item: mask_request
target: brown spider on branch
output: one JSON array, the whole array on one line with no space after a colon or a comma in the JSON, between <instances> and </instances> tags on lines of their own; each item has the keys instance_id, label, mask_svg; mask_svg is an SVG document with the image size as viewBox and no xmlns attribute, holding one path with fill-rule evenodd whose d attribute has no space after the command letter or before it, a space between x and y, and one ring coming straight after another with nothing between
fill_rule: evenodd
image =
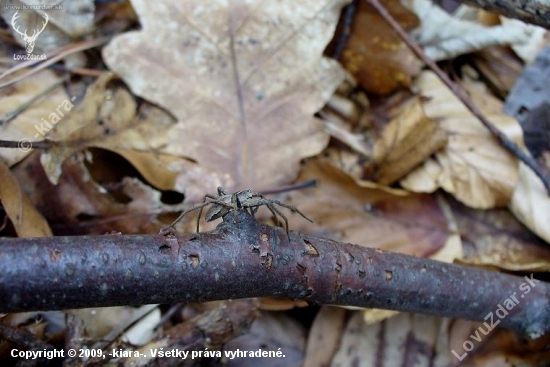
<instances>
[{"instance_id":1,"label":"brown spider on branch","mask_svg":"<svg viewBox=\"0 0 550 367\"><path fill-rule=\"evenodd\" d=\"M253 191L249 189L236 192L232 194L225 191L222 187L218 187L218 197L207 193L202 202L194 205L188 209L184 210L175 221L170 224L167 228L173 228L182 219L185 214L195 210L200 209L197 221L197 232L199 232L199 223L202 212L205 206L211 205L206 214L206 221L209 222L219 218L223 218L227 214L232 211L243 208L249 210L253 216L258 211L259 207L264 205L268 208L275 218L279 227L281 223L279 217L284 220L287 235L289 235L288 222L287 218L280 210L275 207L275 204L286 208L294 212L299 214L308 221L313 222L308 217L299 210L292 206L279 201L265 198L262 194Z\"/></svg>"}]
</instances>

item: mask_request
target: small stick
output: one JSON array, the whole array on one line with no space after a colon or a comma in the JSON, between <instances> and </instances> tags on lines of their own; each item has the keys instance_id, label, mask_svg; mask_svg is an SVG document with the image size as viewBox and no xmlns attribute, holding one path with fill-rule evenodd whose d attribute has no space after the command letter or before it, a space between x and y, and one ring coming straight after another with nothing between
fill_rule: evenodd
<instances>
[{"instance_id":1,"label":"small stick","mask_svg":"<svg viewBox=\"0 0 550 367\"><path fill-rule=\"evenodd\" d=\"M375 8L385 21L389 23L392 28L417 56L424 61L439 78L457 97L472 114L477 117L480 121L499 141L505 148L534 171L541 180L550 196L550 179L531 156L524 152L512 141L488 120L484 115L471 100L465 92L454 84L451 80L437 65L434 61L428 58L418 44L413 40L409 36L400 25L384 7L378 0L365 0Z\"/></svg>"},{"instance_id":2,"label":"small stick","mask_svg":"<svg viewBox=\"0 0 550 367\"><path fill-rule=\"evenodd\" d=\"M34 103L65 82L70 79L70 75L66 75L54 83L25 102L21 105L16 108L12 111L6 114L4 118L0 119L0 126L11 121L24 111Z\"/></svg>"},{"instance_id":3,"label":"small stick","mask_svg":"<svg viewBox=\"0 0 550 367\"><path fill-rule=\"evenodd\" d=\"M27 150L32 149L46 149L50 148L55 145L53 141L41 140L43 141L32 141L28 140L22 141L0 140L0 148L23 148Z\"/></svg>"},{"instance_id":4,"label":"small stick","mask_svg":"<svg viewBox=\"0 0 550 367\"><path fill-rule=\"evenodd\" d=\"M350 4L345 7L344 12L343 23L343 27L336 44L335 49L331 57L336 60L340 59L344 49L349 37L355 16L357 8L357 0L353 0Z\"/></svg>"},{"instance_id":5,"label":"small stick","mask_svg":"<svg viewBox=\"0 0 550 367\"><path fill-rule=\"evenodd\" d=\"M313 187L317 186L317 181L314 179L306 181L305 181L293 184L277 187L279 188L270 189L261 191L262 196L263 195L272 195L290 191Z\"/></svg>"}]
</instances>

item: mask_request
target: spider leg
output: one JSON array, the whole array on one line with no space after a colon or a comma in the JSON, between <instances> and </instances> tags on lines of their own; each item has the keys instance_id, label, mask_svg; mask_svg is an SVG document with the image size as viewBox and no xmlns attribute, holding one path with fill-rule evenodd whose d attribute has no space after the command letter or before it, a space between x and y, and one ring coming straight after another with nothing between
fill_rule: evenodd
<instances>
[{"instance_id":1,"label":"spider leg","mask_svg":"<svg viewBox=\"0 0 550 367\"><path fill-rule=\"evenodd\" d=\"M300 214L302 217L312 223L314 222L298 209L295 207L281 202L276 200L271 200L271 202L278 205L286 208L292 211L293 212Z\"/></svg>"},{"instance_id":2,"label":"spider leg","mask_svg":"<svg viewBox=\"0 0 550 367\"><path fill-rule=\"evenodd\" d=\"M204 197L202 202L198 204L196 204L185 210L167 227L165 228L174 228L175 225L187 214L195 210L200 209L199 214L199 216L197 220L197 233L199 230L199 225L200 217L202 213L204 207L213 203L214 202L219 203L218 201L218 197L215 196L210 194L206 194ZM209 198L212 201L208 201Z\"/></svg>"},{"instance_id":3,"label":"spider leg","mask_svg":"<svg viewBox=\"0 0 550 367\"><path fill-rule=\"evenodd\" d=\"M201 205L199 212L197 220L196 230L197 234L200 230L200 220L204 207L205 206L212 203L213 202L208 202L207 199L213 200L217 200L219 198L215 196L210 194L206 194L203 199L203 201L202 203L206 205L202 206Z\"/></svg>"},{"instance_id":4,"label":"spider leg","mask_svg":"<svg viewBox=\"0 0 550 367\"><path fill-rule=\"evenodd\" d=\"M280 211L270 202L271 203L265 204L273 213L273 211L277 213L280 217L282 217L285 223L285 227L287 235L287 236L289 239L290 240L289 230L288 221L285 215ZM279 221L278 218L277 220Z\"/></svg>"},{"instance_id":5,"label":"spider leg","mask_svg":"<svg viewBox=\"0 0 550 367\"><path fill-rule=\"evenodd\" d=\"M221 187L217 187L218 197L224 196L230 194Z\"/></svg>"},{"instance_id":6,"label":"spider leg","mask_svg":"<svg viewBox=\"0 0 550 367\"><path fill-rule=\"evenodd\" d=\"M273 209L275 209L271 204L267 203L265 205L270 211L274 217L276 221L277 225L278 226L280 227L282 223L277 215L276 211ZM256 211L258 210L259 206L258 206L254 208L256 209ZM280 213L279 214L280 216Z\"/></svg>"},{"instance_id":7,"label":"spider leg","mask_svg":"<svg viewBox=\"0 0 550 367\"><path fill-rule=\"evenodd\" d=\"M202 203L198 204L196 204L185 210L166 228L173 228L186 214L195 210L200 209L202 210L203 207L208 205L212 203L210 202L203 201Z\"/></svg>"},{"instance_id":8,"label":"spider leg","mask_svg":"<svg viewBox=\"0 0 550 367\"><path fill-rule=\"evenodd\" d=\"M197 220L196 231L198 234L200 227L199 229L200 225L200 220L204 207L204 206L200 208Z\"/></svg>"}]
</instances>

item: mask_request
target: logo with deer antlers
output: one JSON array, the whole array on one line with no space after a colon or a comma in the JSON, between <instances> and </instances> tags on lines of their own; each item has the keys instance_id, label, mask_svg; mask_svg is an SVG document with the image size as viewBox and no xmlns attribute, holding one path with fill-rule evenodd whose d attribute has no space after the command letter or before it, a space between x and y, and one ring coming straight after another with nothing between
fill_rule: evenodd
<instances>
[{"instance_id":1,"label":"logo with deer antlers","mask_svg":"<svg viewBox=\"0 0 550 367\"><path fill-rule=\"evenodd\" d=\"M49 19L47 15L48 14L44 14L45 22L43 22L42 30L34 30L31 36L27 35L27 29L23 32L19 31L19 26L16 26L15 22L18 17L18 11L16 11L12 18L11 24L13 28L17 33L21 35L22 38L25 42L25 46L27 54L31 54L34 48L35 42L37 38L42 32L45 28L47 24Z\"/></svg>"}]
</instances>

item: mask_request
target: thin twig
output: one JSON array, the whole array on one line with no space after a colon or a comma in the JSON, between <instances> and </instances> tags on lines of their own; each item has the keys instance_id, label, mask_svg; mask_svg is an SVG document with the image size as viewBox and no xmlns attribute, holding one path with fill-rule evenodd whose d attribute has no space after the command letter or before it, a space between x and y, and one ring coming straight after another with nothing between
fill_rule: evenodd
<instances>
[{"instance_id":1,"label":"thin twig","mask_svg":"<svg viewBox=\"0 0 550 367\"><path fill-rule=\"evenodd\" d=\"M50 69L64 71L77 75L95 77L99 77L106 72L104 70L91 69L85 68L74 67L69 68L64 66L65 65L58 64L54 64L49 67Z\"/></svg>"},{"instance_id":2,"label":"thin twig","mask_svg":"<svg viewBox=\"0 0 550 367\"><path fill-rule=\"evenodd\" d=\"M85 41L63 47L53 51L51 54L57 54L57 55L20 75L1 84L0 85L0 89L13 84L53 64L71 54L83 51L88 49L93 48L108 42L109 38L101 38L95 40ZM0 80L7 76L22 68L23 65L28 66L32 65L37 62L33 60L19 65L6 71L0 75Z\"/></svg>"},{"instance_id":3,"label":"thin twig","mask_svg":"<svg viewBox=\"0 0 550 367\"><path fill-rule=\"evenodd\" d=\"M54 83L25 102L21 105L16 108L12 111L6 114L4 118L0 120L0 126L11 121L24 111L34 103L68 80L71 76L67 75L58 80Z\"/></svg>"},{"instance_id":4,"label":"thin twig","mask_svg":"<svg viewBox=\"0 0 550 367\"><path fill-rule=\"evenodd\" d=\"M309 180L288 185L282 186L275 188L261 191L261 194L266 195L272 195L290 191L314 187L317 185L317 181L314 179L310 180Z\"/></svg>"},{"instance_id":5,"label":"thin twig","mask_svg":"<svg viewBox=\"0 0 550 367\"><path fill-rule=\"evenodd\" d=\"M343 23L343 27L339 36L333 53L332 58L339 61L349 37L355 16L356 13L358 0L353 0L350 4L345 7L344 12Z\"/></svg>"},{"instance_id":6,"label":"thin twig","mask_svg":"<svg viewBox=\"0 0 550 367\"><path fill-rule=\"evenodd\" d=\"M472 114L477 117L480 121L499 141L505 148L534 171L541 180L550 196L550 179L538 165L536 161L529 155L523 151L512 141L488 120L481 111L471 100L467 94L455 84L451 80L437 65L434 61L428 58L418 44L412 40L400 25L384 7L378 0L365 0L375 8L385 21L389 23L390 25L400 37L420 59L422 59L438 77L457 97Z\"/></svg>"},{"instance_id":7,"label":"thin twig","mask_svg":"<svg viewBox=\"0 0 550 367\"><path fill-rule=\"evenodd\" d=\"M27 139L23 139L19 141L4 140L0 140L0 148L11 148L16 149L14 148L22 149L26 151L33 149L47 149L53 147L55 142L47 140L39 141L31 141Z\"/></svg>"}]
</instances>

